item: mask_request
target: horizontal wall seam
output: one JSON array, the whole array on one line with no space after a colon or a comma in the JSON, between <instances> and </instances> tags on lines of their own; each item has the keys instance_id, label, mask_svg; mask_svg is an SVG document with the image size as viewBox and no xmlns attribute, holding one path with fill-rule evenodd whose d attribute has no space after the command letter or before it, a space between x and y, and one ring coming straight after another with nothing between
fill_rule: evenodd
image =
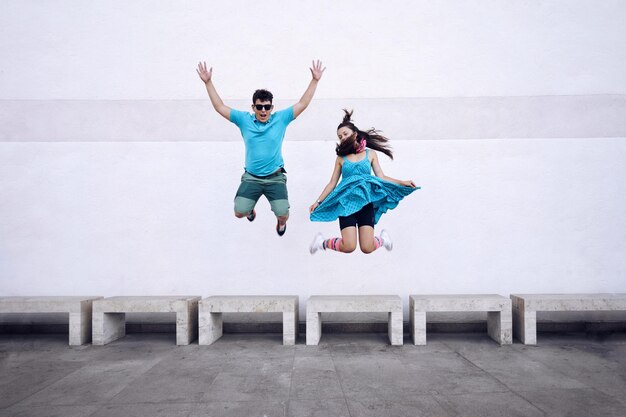
<instances>
[{"instance_id":1,"label":"horizontal wall seam","mask_svg":"<svg viewBox=\"0 0 626 417\"><path fill-rule=\"evenodd\" d=\"M196 143L239 143L243 144L241 137L229 140L136 140L132 139L124 140L114 140L100 139L84 141L74 140L0 140L0 143L86 143L111 143L113 144L124 143L187 143L191 144ZM605 137L553 137L531 138L466 138L460 139L456 138L436 139L421 138L411 139L392 139L393 143L420 141L421 142L442 142L465 141L530 141L553 140L593 140L616 139L626 140L626 136L607 136ZM335 143L336 141L326 139L312 140L291 140L285 137L285 142L309 143L324 142Z\"/></svg>"},{"instance_id":2,"label":"horizontal wall seam","mask_svg":"<svg viewBox=\"0 0 626 417\"><path fill-rule=\"evenodd\" d=\"M403 100L426 99L477 99L508 98L525 98L566 97L626 97L626 93L592 93L588 94L549 94L527 95L492 95L470 96L416 96L362 97L315 97L311 103L322 101L355 100ZM170 102L183 102L187 101L198 102L209 102L208 96L205 98L138 98L131 99L109 98L56 98L48 99L26 98L16 98L6 97L0 98L0 102L7 101L63 101L67 102L78 101L99 101L122 102L157 102L161 101ZM222 97L222 101L249 101L250 97ZM282 97L274 99L276 101L297 101L301 97Z\"/></svg>"}]
</instances>

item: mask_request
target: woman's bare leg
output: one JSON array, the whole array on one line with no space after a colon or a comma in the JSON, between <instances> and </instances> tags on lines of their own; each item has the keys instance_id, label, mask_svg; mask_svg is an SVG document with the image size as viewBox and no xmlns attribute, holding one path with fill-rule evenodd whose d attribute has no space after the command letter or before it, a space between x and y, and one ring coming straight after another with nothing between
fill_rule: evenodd
<instances>
[{"instance_id":1,"label":"woman's bare leg","mask_svg":"<svg viewBox=\"0 0 626 417\"><path fill-rule=\"evenodd\" d=\"M358 233L359 237L359 245L362 252L368 254L373 252L379 248L384 247L388 250L392 250L392 244L391 240L385 230L382 230L380 236L376 237L374 234L374 228L370 226L361 226Z\"/></svg>"},{"instance_id":2,"label":"woman's bare leg","mask_svg":"<svg viewBox=\"0 0 626 417\"><path fill-rule=\"evenodd\" d=\"M342 238L331 238L324 241L324 248L339 251L345 253L349 253L353 252L356 248L357 240L357 232L356 227L352 226L351 227L347 227L341 230Z\"/></svg>"}]
</instances>

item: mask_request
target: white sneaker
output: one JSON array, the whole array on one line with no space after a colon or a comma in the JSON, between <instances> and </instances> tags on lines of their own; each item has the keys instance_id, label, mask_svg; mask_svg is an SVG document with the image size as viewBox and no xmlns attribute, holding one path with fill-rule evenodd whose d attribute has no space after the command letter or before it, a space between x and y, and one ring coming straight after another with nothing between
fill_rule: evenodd
<instances>
[{"instance_id":1,"label":"white sneaker","mask_svg":"<svg viewBox=\"0 0 626 417\"><path fill-rule=\"evenodd\" d=\"M383 246L386 250L391 251L393 247L393 243L389 236L389 235L385 229L383 229L380 234L380 238L383 242Z\"/></svg>"},{"instance_id":2,"label":"white sneaker","mask_svg":"<svg viewBox=\"0 0 626 417\"><path fill-rule=\"evenodd\" d=\"M310 253L313 254L319 250L323 249L324 238L323 237L321 233L317 233L314 238L310 246Z\"/></svg>"}]
</instances>

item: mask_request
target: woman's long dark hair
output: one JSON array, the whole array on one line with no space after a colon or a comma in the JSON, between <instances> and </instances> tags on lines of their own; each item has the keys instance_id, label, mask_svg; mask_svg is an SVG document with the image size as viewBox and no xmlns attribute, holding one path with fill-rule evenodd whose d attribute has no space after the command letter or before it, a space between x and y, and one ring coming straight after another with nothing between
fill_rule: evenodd
<instances>
[{"instance_id":1,"label":"woman's long dark hair","mask_svg":"<svg viewBox=\"0 0 626 417\"><path fill-rule=\"evenodd\" d=\"M357 128L351 120L353 112L343 109L345 114L343 120L336 129L338 130L343 127L347 127L357 134L353 138L344 140L337 144L336 149L337 156L344 156L355 153L361 139L365 139L366 143L366 147L382 152L392 159L393 159L391 148L388 144L389 139L381 135L379 131L373 128L366 131L362 131Z\"/></svg>"}]
</instances>

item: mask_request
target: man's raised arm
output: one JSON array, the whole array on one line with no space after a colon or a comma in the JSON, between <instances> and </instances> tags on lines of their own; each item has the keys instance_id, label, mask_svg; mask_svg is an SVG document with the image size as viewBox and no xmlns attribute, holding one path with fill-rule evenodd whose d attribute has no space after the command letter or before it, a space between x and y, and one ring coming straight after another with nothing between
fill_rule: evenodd
<instances>
[{"instance_id":1,"label":"man's raised arm","mask_svg":"<svg viewBox=\"0 0 626 417\"><path fill-rule=\"evenodd\" d=\"M201 79L205 84L206 88L212 104L215 109L219 114L225 118L230 121L230 116L231 108L225 105L220 97L217 92L211 80L212 76L212 66L208 71L207 69L206 62L200 62L196 71Z\"/></svg>"},{"instance_id":2,"label":"man's raised arm","mask_svg":"<svg viewBox=\"0 0 626 417\"><path fill-rule=\"evenodd\" d=\"M294 118L296 118L307 108L311 101L313 97L318 83L322 75L326 68L324 66L323 70L321 61L317 60L318 61L313 61L313 65L310 69L312 75L312 79L310 83L305 92L301 98L293 107L294 114Z\"/></svg>"}]
</instances>

